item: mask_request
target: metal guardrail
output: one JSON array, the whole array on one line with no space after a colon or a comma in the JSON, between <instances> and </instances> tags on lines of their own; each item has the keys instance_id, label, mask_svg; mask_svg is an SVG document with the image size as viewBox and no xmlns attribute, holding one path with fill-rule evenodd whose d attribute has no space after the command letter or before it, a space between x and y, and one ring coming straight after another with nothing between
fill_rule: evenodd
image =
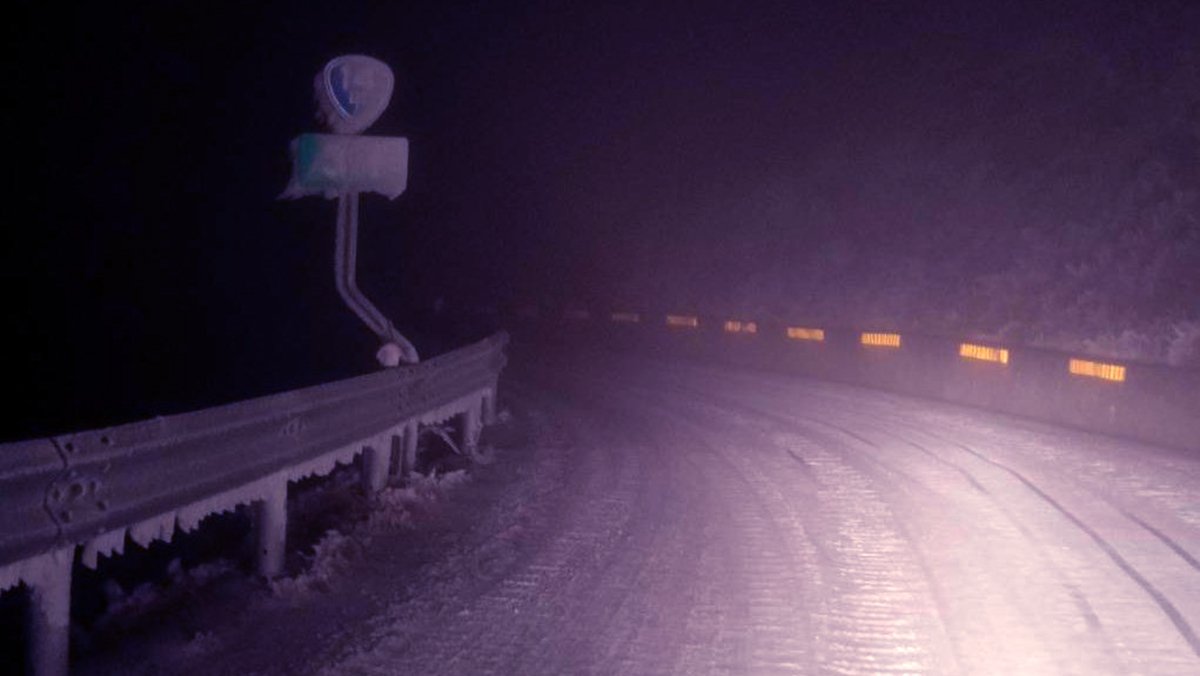
<instances>
[{"instance_id":1,"label":"metal guardrail","mask_svg":"<svg viewBox=\"0 0 1200 676\"><path fill-rule=\"evenodd\" d=\"M482 424L493 415L499 375L506 362L507 334L500 333L478 343L416 365L387 369L372 374L198 411L95 430L0 445L0 591L24 582L32 590L31 665L38 674L65 673L71 563L79 546L83 564L94 567L98 556L122 552L127 537L142 546L196 528L206 516L251 503L257 507L259 571L268 576L282 572L288 482L329 471L363 453L364 484L370 491L382 488L389 476L413 466L418 426L463 415L463 446L473 450Z\"/></svg>"}]
</instances>

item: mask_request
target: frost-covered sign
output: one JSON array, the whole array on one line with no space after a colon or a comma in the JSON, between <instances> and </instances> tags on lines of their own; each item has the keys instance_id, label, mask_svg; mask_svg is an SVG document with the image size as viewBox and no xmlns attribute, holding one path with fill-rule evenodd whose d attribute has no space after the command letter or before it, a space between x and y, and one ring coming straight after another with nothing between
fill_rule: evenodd
<instances>
[{"instance_id":1,"label":"frost-covered sign","mask_svg":"<svg viewBox=\"0 0 1200 676\"><path fill-rule=\"evenodd\" d=\"M392 199L405 192L407 178L408 143L405 138L356 136L371 126L388 106L394 85L394 77L390 68L380 60L360 55L346 55L330 60L317 75L314 84L318 119L332 134L302 134L291 142L292 176L282 196L288 198L316 195L333 198L345 193L375 192Z\"/></svg>"},{"instance_id":2,"label":"frost-covered sign","mask_svg":"<svg viewBox=\"0 0 1200 676\"><path fill-rule=\"evenodd\" d=\"M375 192L393 200L405 191L407 179L408 142L405 138L314 134L302 134L291 142L293 173L283 197L294 198L310 195L319 195L332 199L343 193Z\"/></svg>"},{"instance_id":3,"label":"frost-covered sign","mask_svg":"<svg viewBox=\"0 0 1200 676\"><path fill-rule=\"evenodd\" d=\"M394 86L394 77L389 67L377 59L359 55L348 55L335 58L328 62L317 76L314 86L321 121L335 134L357 134L363 132L376 121L388 105Z\"/></svg>"}]
</instances>

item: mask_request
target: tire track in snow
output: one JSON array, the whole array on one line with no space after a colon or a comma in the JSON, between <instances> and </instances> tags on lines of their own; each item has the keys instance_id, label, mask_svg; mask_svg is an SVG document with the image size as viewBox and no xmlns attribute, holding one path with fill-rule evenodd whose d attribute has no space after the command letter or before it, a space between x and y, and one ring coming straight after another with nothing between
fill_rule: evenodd
<instances>
[{"instance_id":1,"label":"tire track in snow","mask_svg":"<svg viewBox=\"0 0 1200 676\"><path fill-rule=\"evenodd\" d=\"M1194 657L1200 657L1200 644L1193 624L1168 595L1164 593L1107 538L1099 530L1066 506L1026 474L967 445L947 438L941 434L918 428L904 421L893 421L889 423L946 443L950 447L1012 478L1043 504L1047 505L1087 538L1098 550L1152 602L1173 627ZM1197 570L1194 557L1170 538L1106 496L1099 496L1110 508L1152 536L1193 571ZM1164 664L1176 663L1184 674L1197 667L1190 660L1182 659L1168 646L1163 645L1153 649L1161 655ZM1127 636L1139 636L1140 649L1146 651L1151 646L1161 643L1161 635L1151 636L1136 626L1126 625L1120 633ZM1106 613L1106 625L1113 624L1112 620L1127 615L1118 611ZM1200 584L1200 579L1196 579L1192 584ZM1073 584L1072 589L1079 589L1079 585ZM1126 659L1136 660L1131 654Z\"/></svg>"},{"instance_id":2,"label":"tire track in snow","mask_svg":"<svg viewBox=\"0 0 1200 676\"><path fill-rule=\"evenodd\" d=\"M1155 603L1179 633L1192 653L1196 653L1195 635L1191 625L1171 600L1157 589L1106 540L1094 529L1068 511L1063 516L1075 527L1080 529L1097 547ZM1116 645L1105 652L1114 653L1120 648L1125 654L1126 659L1135 663L1140 660L1131 648L1136 647L1136 653L1156 654L1162 665L1180 669L1181 674L1195 668L1195 664L1181 658L1167 646L1159 646L1162 636L1149 634L1123 624L1119 633L1123 636L1133 637L1142 645L1130 646L1126 640L1118 640ZM1112 637L1098 627L1096 615L1077 583L1064 579L1064 584L1090 629L1096 629L1098 635L1105 635L1105 643L1111 643ZM1027 479L1022 484L1031 489L1038 498L1062 514L1064 508L1047 493ZM888 420L888 425L904 427L934 437L938 436L925 429L916 427L910 422L894 419L894 413ZM1159 537L1160 541L1191 566L1190 555L1181 547L1172 547L1173 541ZM1009 511L1010 518L1028 537L1031 541L1035 541L1028 527ZM846 433L870 444L862 435L841 428ZM939 456L937 461L952 467L962 467ZM915 443L892 432L887 435L910 443ZM1066 577L1059 565L1053 567L1062 578ZM830 426L827 420L813 421L821 425ZM872 423L859 423L860 427L870 428ZM1118 508L1127 517L1134 516L1126 510ZM1105 613L1110 617L1119 617L1121 613ZM921 448L928 455L937 456L927 449ZM1013 471L1001 464L998 469ZM1134 518L1135 523L1141 520Z\"/></svg>"},{"instance_id":3,"label":"tire track in snow","mask_svg":"<svg viewBox=\"0 0 1200 676\"><path fill-rule=\"evenodd\" d=\"M802 420L801 435L805 440L820 438L825 446L839 446L836 442L813 432L812 426L828 428L842 434L864 446L878 450L879 446L862 435L826 421L771 413L723 396L707 395L693 390L688 393L699 401L718 401L708 415L716 415L715 411L736 410L769 420L772 425L795 426ZM1088 630L1096 635L1093 641L1100 643L1097 647L1100 656L1113 654L1103 634L1096 625L1095 616L1083 595L1068 581L1059 579L1079 614L1085 619ZM1062 671L1070 670L1070 665L1059 663L1056 658L1058 643L1047 641L1039 657L1028 654L1019 662L1013 664L1013 670L1026 671L1030 669ZM844 451L860 463L866 462L887 474L897 475L909 483L922 487L924 483L876 458L849 449ZM974 489L984 495L989 493L969 472L955 464L937 456L926 449L920 449L927 457L956 473ZM1004 662L1007 656L984 650L976 645L965 651L976 655L983 654L988 656L985 662L992 667ZM1121 668L1111 669L1111 662L1095 661L1086 669L1091 673L1121 673ZM1027 529L1008 512L1006 516L1031 545L1035 545L1040 557L1040 545L1031 537ZM937 602L941 606L945 605L945 597L959 595L936 592L938 587L927 567L923 565L935 596L944 599ZM1011 627L1020 622L1020 616L1010 616L996 621L997 625ZM993 595L987 605L994 609L1002 606L1007 595ZM964 662L960 635L955 641L954 649L960 663ZM1047 558L1041 555L1043 561L1052 571L1057 570ZM1028 634L1024 641L1026 645L1036 640L1036 636ZM796 457L794 450L784 447L790 456ZM997 504L1003 512L1003 505Z\"/></svg>"},{"instance_id":4,"label":"tire track in snow","mask_svg":"<svg viewBox=\"0 0 1200 676\"><path fill-rule=\"evenodd\" d=\"M945 669L945 659L938 660L929 646L938 642L937 610L926 584L925 575L889 510L877 493L871 480L835 455L815 446L805 449L803 464L792 462L793 470L814 474L816 514L807 509L799 514L795 508L801 504L794 490L788 466L762 467L771 457L758 454L754 457L726 447L723 452L763 495L771 495L791 512L788 518L808 523L807 535L822 565L806 575L817 582L814 620L816 632L812 668L839 673L925 672ZM700 412L680 410L686 407L677 404L672 412L704 427L711 439L728 438L730 411L719 407Z\"/></svg>"},{"instance_id":5,"label":"tire track in snow","mask_svg":"<svg viewBox=\"0 0 1200 676\"><path fill-rule=\"evenodd\" d=\"M677 426L659 406L638 401L637 416L623 415L625 422L632 417L644 421L636 426L639 434L671 456L683 458L702 478L687 491L699 509L683 516L684 536L700 546L698 557L713 562L727 573L721 576L696 574L683 591L693 598L681 632L661 639L684 642L678 663L666 673L747 673L797 673L808 670L809 636L802 581L807 554L803 552L804 537L784 532L750 486L711 445L708 436ZM646 673L642 664L626 663L608 673ZM622 391L613 399L628 407L627 394ZM703 636L714 636L718 642L715 646L700 642ZM674 575L683 575L676 558ZM679 479L674 476L666 478L669 485Z\"/></svg>"},{"instance_id":6,"label":"tire track in snow","mask_svg":"<svg viewBox=\"0 0 1200 676\"><path fill-rule=\"evenodd\" d=\"M673 616L669 607L654 609L642 598L647 590L658 590L660 597L684 596L678 592L696 577L688 572L700 560L695 551L704 542L677 528L689 509L668 510L663 489L669 465L655 466L645 447L634 449L621 435L586 439L576 443L588 459L576 472L586 480L572 492L561 532L551 533L528 561L479 598L467 600L443 625L445 630L423 637L423 641L383 641L360 660L340 664L334 671L341 673L384 673L398 669L428 673L444 668L463 673L673 673L674 654L683 648L677 639L687 615ZM578 416L594 416L592 406L572 407L573 424L582 437L594 437L602 425ZM687 506L677 490L670 506ZM606 472L616 476L615 480L596 481ZM659 462L675 460L659 453Z\"/></svg>"},{"instance_id":7,"label":"tire track in snow","mask_svg":"<svg viewBox=\"0 0 1200 676\"><path fill-rule=\"evenodd\" d=\"M680 425L658 400L638 400L637 409L653 413L654 424L645 431L704 469L705 504L709 512L717 510L725 513L718 519L726 526L702 551L722 553L726 568L733 571L735 578L697 578L691 591L710 600L709 604L690 612L688 627L710 635L714 630L704 622L715 619L728 642L717 652L697 648L694 636L689 634L682 639L693 647L673 673L810 673L812 665L812 633L808 616L815 604L809 580L818 579L804 532L798 528L800 522L784 500L772 499L713 445L710 431ZM606 389L626 400L630 395L624 388Z\"/></svg>"},{"instance_id":8,"label":"tire track in snow","mask_svg":"<svg viewBox=\"0 0 1200 676\"><path fill-rule=\"evenodd\" d=\"M1137 570L1129 562L1113 545L1090 526L1021 473L1001 463L995 461L967 446L960 446L964 451L997 468L1011 475L1088 536L1105 555L1123 572L1127 575L1155 602L1176 628L1197 657L1200 657L1200 639L1195 630L1174 604Z\"/></svg>"}]
</instances>

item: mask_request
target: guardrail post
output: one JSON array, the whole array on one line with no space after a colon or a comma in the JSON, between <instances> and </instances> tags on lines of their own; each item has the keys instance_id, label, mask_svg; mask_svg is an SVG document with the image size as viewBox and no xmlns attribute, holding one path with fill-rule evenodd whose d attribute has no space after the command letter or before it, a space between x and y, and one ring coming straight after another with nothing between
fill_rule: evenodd
<instances>
[{"instance_id":1,"label":"guardrail post","mask_svg":"<svg viewBox=\"0 0 1200 676\"><path fill-rule=\"evenodd\" d=\"M287 524L287 481L281 478L276 485L272 486L270 494L263 500L255 503L256 516L257 568L260 575L267 578L272 578L281 574L284 568Z\"/></svg>"},{"instance_id":2,"label":"guardrail post","mask_svg":"<svg viewBox=\"0 0 1200 676\"><path fill-rule=\"evenodd\" d=\"M494 388L485 394L483 400L483 423L485 426L495 424L497 411L497 394Z\"/></svg>"},{"instance_id":3,"label":"guardrail post","mask_svg":"<svg viewBox=\"0 0 1200 676\"><path fill-rule=\"evenodd\" d=\"M388 469L388 476L391 477L402 475L404 462L403 453L403 431L400 435L394 434L389 436L388 447L389 458Z\"/></svg>"},{"instance_id":4,"label":"guardrail post","mask_svg":"<svg viewBox=\"0 0 1200 676\"><path fill-rule=\"evenodd\" d=\"M480 436L481 426L480 422L481 414L482 402L478 400L468 405L468 407L464 414L462 429L462 437L460 441L460 447L465 452L474 450L478 442Z\"/></svg>"},{"instance_id":5,"label":"guardrail post","mask_svg":"<svg viewBox=\"0 0 1200 676\"><path fill-rule=\"evenodd\" d=\"M401 477L407 479L411 474L415 468L418 445L419 433L419 425L415 421L406 425L402 441L403 445L401 467Z\"/></svg>"},{"instance_id":6,"label":"guardrail post","mask_svg":"<svg viewBox=\"0 0 1200 676\"><path fill-rule=\"evenodd\" d=\"M35 583L29 583L28 661L30 673L36 676L64 676L68 675L69 655L69 635L73 547L46 555L42 578Z\"/></svg>"},{"instance_id":7,"label":"guardrail post","mask_svg":"<svg viewBox=\"0 0 1200 676\"><path fill-rule=\"evenodd\" d=\"M389 472L390 456L390 448L385 450L376 444L364 446L362 462L362 478L364 491L369 495L376 493L383 489L386 485Z\"/></svg>"}]
</instances>

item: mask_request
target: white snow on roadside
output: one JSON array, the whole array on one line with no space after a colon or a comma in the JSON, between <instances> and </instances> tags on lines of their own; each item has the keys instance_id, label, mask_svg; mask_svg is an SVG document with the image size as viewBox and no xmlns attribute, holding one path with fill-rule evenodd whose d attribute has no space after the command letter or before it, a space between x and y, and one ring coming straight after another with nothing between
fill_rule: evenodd
<instances>
[{"instance_id":1,"label":"white snow on roadside","mask_svg":"<svg viewBox=\"0 0 1200 676\"><path fill-rule=\"evenodd\" d=\"M121 622L132 616L139 615L155 608L167 601L169 597L187 593L204 586L233 570L234 565L231 561L222 559L185 569L179 559L174 559L168 565L169 580L165 583L151 582L141 583L128 593L116 581L109 580L103 587L109 603L104 614L97 622L97 626Z\"/></svg>"},{"instance_id":2,"label":"white snow on roadside","mask_svg":"<svg viewBox=\"0 0 1200 676\"><path fill-rule=\"evenodd\" d=\"M364 550L369 547L373 539L413 527L412 507L417 504L436 502L444 499L449 492L469 481L469 474L463 469L444 474L414 475L408 486L383 489L373 500L374 507L366 520L349 526L345 531L334 529L328 531L316 544L306 569L296 576L276 579L269 584L275 597L299 603L307 594L328 592L332 580L344 573L352 563L360 559Z\"/></svg>"},{"instance_id":3,"label":"white snow on roadside","mask_svg":"<svg viewBox=\"0 0 1200 676\"><path fill-rule=\"evenodd\" d=\"M413 474L406 486L386 488L368 500L370 508L365 517L327 531L314 545L302 571L293 576L276 579L267 585L273 598L263 597L251 607L263 601L299 606L314 595L329 592L335 581L360 560L376 538L386 538L416 527L415 512L419 505L428 505L448 499L452 492L471 481L468 471L460 470L442 474ZM203 595L205 588L215 584L231 584L252 595L258 587L251 573L241 573L235 560L221 559L189 567L176 558L168 564L166 579L142 583L128 590L111 579L103 586L108 606L93 628L100 633L124 633L187 598ZM200 659L227 649L226 638L220 630L205 630L193 627L185 620L159 642L130 649L142 656L139 662L153 672L180 664L179 660ZM296 519L312 518L322 506L338 508L346 503L365 501L357 488L361 483L355 470L333 474L322 487L293 494L289 510ZM167 620L174 626L178 620Z\"/></svg>"}]
</instances>

